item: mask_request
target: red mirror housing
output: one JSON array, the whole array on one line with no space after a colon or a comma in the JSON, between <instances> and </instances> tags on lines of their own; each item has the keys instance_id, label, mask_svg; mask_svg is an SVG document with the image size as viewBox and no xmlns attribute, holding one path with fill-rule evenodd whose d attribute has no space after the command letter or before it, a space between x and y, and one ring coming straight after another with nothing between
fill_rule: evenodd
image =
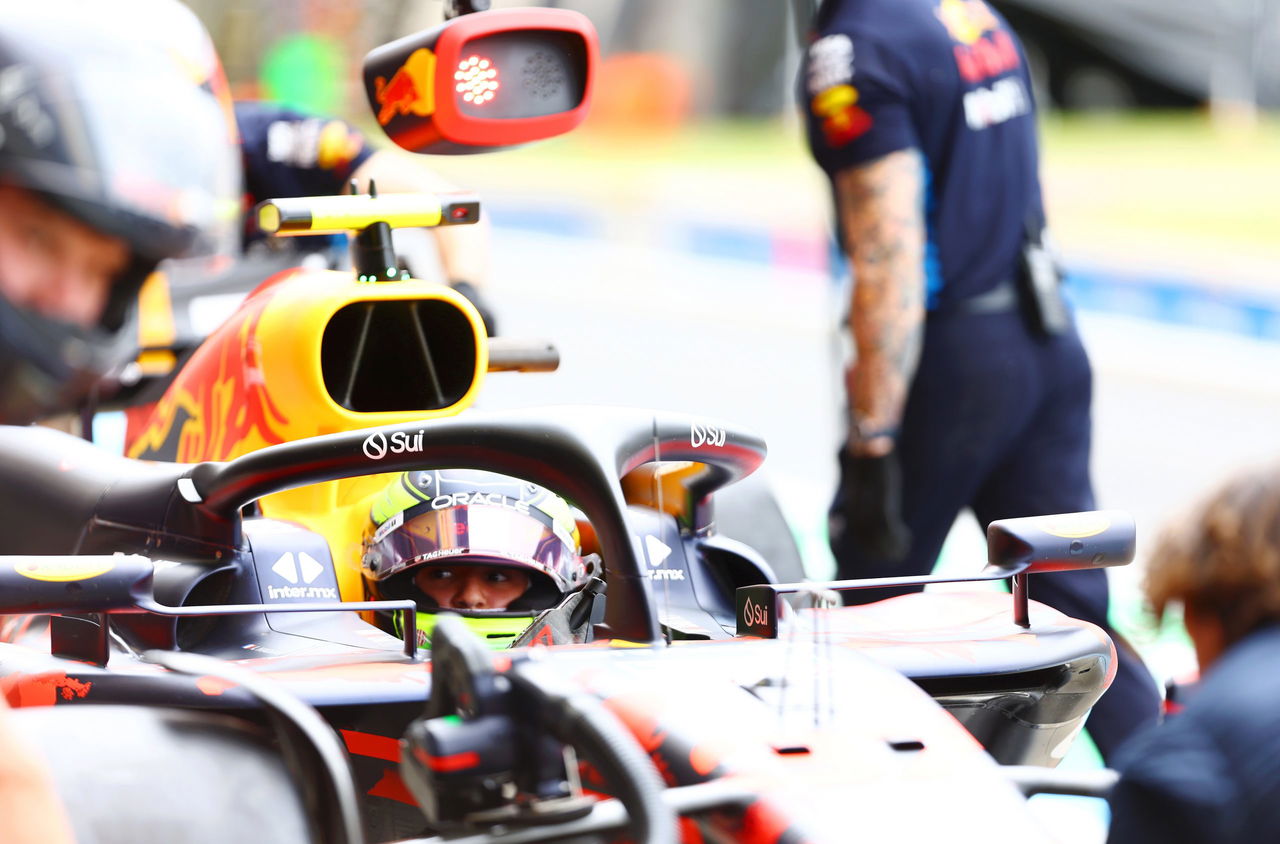
<instances>
[{"instance_id":1,"label":"red mirror housing","mask_svg":"<svg viewBox=\"0 0 1280 844\"><path fill-rule=\"evenodd\" d=\"M379 124L397 145L412 152L442 154L473 153L526 143L566 133L584 120L588 109L593 77L598 59L598 39L592 23L583 15L569 10L531 8L494 10L463 15L430 29L373 49L364 59L363 74L367 96Z\"/></svg>"}]
</instances>

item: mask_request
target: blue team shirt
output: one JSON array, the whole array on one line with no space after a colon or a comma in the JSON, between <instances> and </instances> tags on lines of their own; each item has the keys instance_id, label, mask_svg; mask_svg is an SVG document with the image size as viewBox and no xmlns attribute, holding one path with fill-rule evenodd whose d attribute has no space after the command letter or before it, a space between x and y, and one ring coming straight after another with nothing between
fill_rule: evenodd
<instances>
[{"instance_id":1,"label":"blue team shirt","mask_svg":"<svg viewBox=\"0 0 1280 844\"><path fill-rule=\"evenodd\" d=\"M360 132L342 120L319 117L274 104L256 101L236 101L234 107L242 148L245 199L247 210L265 199L348 194L351 174L374 152ZM246 240L261 236L249 218L246 230ZM319 237L305 239L314 243ZM368 185L360 185L363 192Z\"/></svg>"},{"instance_id":2,"label":"blue team shirt","mask_svg":"<svg viewBox=\"0 0 1280 844\"><path fill-rule=\"evenodd\" d=\"M1007 23L982 0L827 0L816 19L817 32L805 55L799 85L814 159L831 175L905 148L919 149L926 169L926 276L930 309L979 294L1013 277L1028 222L1042 224L1035 117L1031 85L1022 50Z\"/></svg>"}]
</instances>

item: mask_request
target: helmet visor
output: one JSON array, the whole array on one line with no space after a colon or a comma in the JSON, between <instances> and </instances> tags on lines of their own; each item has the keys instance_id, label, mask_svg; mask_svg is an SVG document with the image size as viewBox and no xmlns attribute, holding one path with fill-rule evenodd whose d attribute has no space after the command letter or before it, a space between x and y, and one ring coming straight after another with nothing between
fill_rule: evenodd
<instances>
[{"instance_id":1,"label":"helmet visor","mask_svg":"<svg viewBox=\"0 0 1280 844\"><path fill-rule=\"evenodd\" d=\"M531 568L550 577L559 591L564 592L575 584L574 573L580 562L572 544L559 534L539 511L495 494L493 503L474 503L437 509L429 502L397 514L384 523L373 535L366 558L366 569L375 580L384 580L412 568L435 562L459 562L517 566ZM465 560L452 559L465 556Z\"/></svg>"}]
</instances>

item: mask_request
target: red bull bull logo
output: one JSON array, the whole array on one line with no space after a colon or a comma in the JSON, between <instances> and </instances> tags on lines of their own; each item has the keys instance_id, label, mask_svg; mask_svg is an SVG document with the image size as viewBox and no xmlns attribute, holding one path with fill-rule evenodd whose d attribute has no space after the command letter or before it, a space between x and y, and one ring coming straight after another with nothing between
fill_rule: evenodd
<instances>
[{"instance_id":1,"label":"red bull bull logo","mask_svg":"<svg viewBox=\"0 0 1280 844\"><path fill-rule=\"evenodd\" d=\"M983 0L941 0L935 13L955 41L965 45L972 46L987 32L999 29L999 21Z\"/></svg>"},{"instance_id":2,"label":"red bull bull logo","mask_svg":"<svg viewBox=\"0 0 1280 844\"><path fill-rule=\"evenodd\" d=\"M1020 66L1020 57L1011 35L983 0L941 0L935 13L954 41L958 42L953 49L960 75L966 83L975 84L1000 75Z\"/></svg>"},{"instance_id":3,"label":"red bull bull logo","mask_svg":"<svg viewBox=\"0 0 1280 844\"><path fill-rule=\"evenodd\" d=\"M435 76L436 56L428 48L419 48L409 55L402 66L388 80L382 77L375 77L375 98L380 108L377 115L378 124L385 127L395 116L412 114L422 117L432 114L435 110L433 81Z\"/></svg>"},{"instance_id":4,"label":"red bull bull logo","mask_svg":"<svg viewBox=\"0 0 1280 844\"><path fill-rule=\"evenodd\" d=\"M814 114L822 120L822 130L828 144L834 147L842 146L866 133L872 127L873 119L866 111L856 104L860 94L852 84L836 85L811 98L811 108Z\"/></svg>"}]
</instances>

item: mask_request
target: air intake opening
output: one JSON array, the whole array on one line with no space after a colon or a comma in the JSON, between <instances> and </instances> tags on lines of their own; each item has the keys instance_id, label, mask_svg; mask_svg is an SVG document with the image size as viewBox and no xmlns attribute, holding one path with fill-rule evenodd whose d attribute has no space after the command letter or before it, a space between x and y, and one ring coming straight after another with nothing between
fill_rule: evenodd
<instances>
[{"instance_id":1,"label":"air intake opening","mask_svg":"<svg viewBox=\"0 0 1280 844\"><path fill-rule=\"evenodd\" d=\"M351 303L334 314L325 329L321 349L321 368L326 389L335 403L351 411L363 413L439 410L456 404L471 389L476 369L477 337L468 318L461 309L444 300L393 300Z\"/></svg>"}]
</instances>

